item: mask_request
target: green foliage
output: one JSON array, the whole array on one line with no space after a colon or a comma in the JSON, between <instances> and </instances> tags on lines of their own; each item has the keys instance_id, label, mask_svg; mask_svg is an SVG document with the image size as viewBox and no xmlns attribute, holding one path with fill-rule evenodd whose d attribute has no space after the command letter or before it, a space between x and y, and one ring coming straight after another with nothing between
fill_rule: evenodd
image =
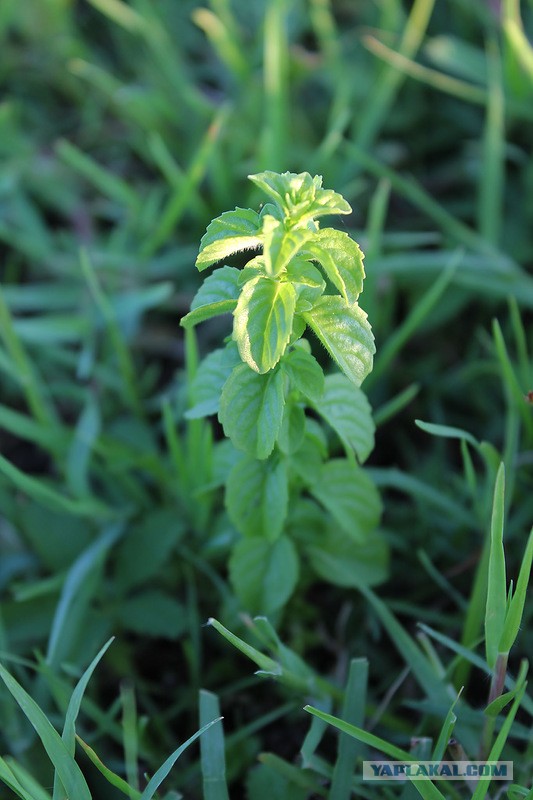
<instances>
[{"instance_id":1,"label":"green foliage","mask_svg":"<svg viewBox=\"0 0 533 800\"><path fill-rule=\"evenodd\" d=\"M366 583L366 570L357 569L357 556L366 545L379 566L371 572L370 584L384 578L386 549L376 530L382 510L379 495L371 479L354 462L354 454L362 463L372 450L374 429L370 407L359 386L372 367L374 348L372 332L357 301L363 285L363 256L357 244L346 234L330 228L319 228L316 218L326 214L351 212L350 206L338 193L323 189L319 175L265 172L249 177L275 201L264 206L260 215L240 208L223 214L211 223L202 239L196 264L200 270L244 248L260 244L263 253L253 256L239 273L228 265L218 269L203 283L182 323L187 328L221 312L233 312L233 336L222 353L208 354L198 368L199 384L190 414L218 412L218 418L233 446L248 455L233 466L226 481L226 504L231 521L248 540L236 544L230 563L230 577L238 597L250 611L268 613L282 608L295 589L299 559L293 544L284 535L289 499L296 506L303 491L309 491L331 516L330 535L326 516L319 547L309 559L320 577L346 584L346 569L328 571L321 568L321 556L325 556L330 569L342 560L343 544L333 530L335 525L359 547L350 549L351 584ZM349 458L320 460L310 482L298 462L306 461L310 430L305 409L316 410L339 436ZM303 334L308 324L345 374L326 377ZM228 375L220 366L236 343L242 361ZM319 264L338 294L326 294L326 284L314 265ZM255 241L249 237L253 226Z\"/></svg>"},{"instance_id":2,"label":"green foliage","mask_svg":"<svg viewBox=\"0 0 533 800\"><path fill-rule=\"evenodd\" d=\"M520 660L532 651L531 556L533 418L531 237L533 210L531 43L533 18L529 0L479 3L464 0L371 2L208 0L87 0L1 0L0 25L0 660L16 691L72 779L77 762L93 798L139 797L180 742L217 717L200 752L189 746L154 794L162 800L199 800L210 792L248 799L413 800L415 786L362 783L360 761L377 745L397 747L415 757L501 756L515 762L514 785L438 785L446 799L532 800L531 696ZM4 681L0 681L0 779L2 799L48 800L67 794L39 736ZM237 368L264 421L260 430L241 401L242 425L235 424L220 396ZM306 703L360 731L357 739L302 711ZM115 641L85 687L98 650L113 634ZM235 383L235 408L244 394ZM260 673L251 677L248 656Z\"/></svg>"}]
</instances>

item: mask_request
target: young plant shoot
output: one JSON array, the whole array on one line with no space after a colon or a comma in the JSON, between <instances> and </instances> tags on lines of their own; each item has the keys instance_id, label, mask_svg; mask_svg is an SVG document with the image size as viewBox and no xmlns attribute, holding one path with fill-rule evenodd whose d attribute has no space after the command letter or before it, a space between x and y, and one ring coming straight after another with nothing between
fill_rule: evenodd
<instances>
[{"instance_id":1,"label":"young plant shoot","mask_svg":"<svg viewBox=\"0 0 533 800\"><path fill-rule=\"evenodd\" d=\"M382 506L376 488L361 466L373 448L374 428L369 403L359 387L372 368L375 347L371 327L358 301L364 282L363 253L347 233L319 226L319 217L352 212L350 206L340 194L323 188L320 175L265 172L249 177L270 199L260 210L235 208L212 221L202 239L196 265L200 272L238 252L253 251L242 270L225 264L216 268L199 289L181 323L187 330L207 319L229 312L233 313L233 330L224 347L209 354L200 365L192 386L193 406L188 413L189 419L216 414L232 447L230 456L226 442L219 445L220 460L228 465L225 477L225 502L231 521L243 536L233 548L229 572L237 594L250 611L271 612L285 604L297 583L300 557L304 554L318 576L343 586L371 585L385 578L387 554L385 544L376 532ZM309 327L341 370L326 376L305 335ZM330 457L330 433L335 433L344 451L343 457Z\"/></svg>"}]
</instances>

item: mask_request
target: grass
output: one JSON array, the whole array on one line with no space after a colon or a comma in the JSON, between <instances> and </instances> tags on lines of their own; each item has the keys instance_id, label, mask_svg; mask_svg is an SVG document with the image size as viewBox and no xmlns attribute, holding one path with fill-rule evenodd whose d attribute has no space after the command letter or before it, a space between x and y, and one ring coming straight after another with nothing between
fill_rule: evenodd
<instances>
[{"instance_id":1,"label":"grass","mask_svg":"<svg viewBox=\"0 0 533 800\"><path fill-rule=\"evenodd\" d=\"M1 796L40 800L86 797L297 799L499 797L498 786L450 782L444 787L373 785L361 782L361 760L375 749L413 754L415 737L437 758L453 734L470 757L488 753L515 762L514 786L502 787L508 800L532 797L531 697L522 660L532 651L531 603L526 591L531 559L533 414L532 266L533 166L531 159L533 9L530 1L504 0L500 7L457 0L374 3L218 0L185 2L8 0L0 6L0 505ZM239 537L224 511L222 489L233 459L212 421L186 418L198 363L230 331L224 322L206 322L197 341L179 331L200 280L193 265L208 222L234 206L257 208L262 198L245 176L263 169L309 171L346 197L355 211L338 224L362 244L367 277L360 305L368 312L377 343L375 369L363 386L374 410L377 443L367 465L385 506L379 530L391 552L387 581L372 589L336 587L302 563L297 591L284 609L254 621L232 591L227 558ZM304 539L314 531L310 508L289 522Z\"/></svg>"}]
</instances>

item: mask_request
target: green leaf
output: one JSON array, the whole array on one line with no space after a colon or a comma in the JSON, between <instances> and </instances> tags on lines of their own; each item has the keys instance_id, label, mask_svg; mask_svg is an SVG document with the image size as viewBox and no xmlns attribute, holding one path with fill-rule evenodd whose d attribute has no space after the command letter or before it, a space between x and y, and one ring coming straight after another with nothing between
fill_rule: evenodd
<instances>
[{"instance_id":1,"label":"green leaf","mask_svg":"<svg viewBox=\"0 0 533 800\"><path fill-rule=\"evenodd\" d=\"M226 212L211 222L201 240L199 254L196 260L196 267L201 271L232 254L243 250L256 248L262 244L261 229L262 225L259 215L251 209L236 208L235 210Z\"/></svg>"},{"instance_id":2,"label":"green leaf","mask_svg":"<svg viewBox=\"0 0 533 800\"><path fill-rule=\"evenodd\" d=\"M315 408L328 424L335 430L345 447L349 448L354 450L360 462L364 462L374 447L374 435L375 429L370 405L364 393L342 374L326 376L324 392L314 403Z\"/></svg>"},{"instance_id":3,"label":"green leaf","mask_svg":"<svg viewBox=\"0 0 533 800\"><path fill-rule=\"evenodd\" d=\"M490 548L485 622L486 658L488 664L491 668L495 666L504 629L507 601L505 558L503 544L504 508L505 475L503 463L499 467L495 483L490 535Z\"/></svg>"},{"instance_id":4,"label":"green leaf","mask_svg":"<svg viewBox=\"0 0 533 800\"><path fill-rule=\"evenodd\" d=\"M195 419L217 414L219 410L221 393L225 384L235 367L242 363L235 342L231 341L225 347L214 350L205 357L199 365L190 387L190 392L192 407L185 412L185 419Z\"/></svg>"},{"instance_id":5,"label":"green leaf","mask_svg":"<svg viewBox=\"0 0 533 800\"><path fill-rule=\"evenodd\" d=\"M256 185L273 198L282 210L286 217L302 226L310 220L323 215L336 214L350 214L352 209L345 199L339 194L331 190L322 189L322 176L311 177L307 172L297 174L288 172L280 174L270 171L263 172L248 176Z\"/></svg>"},{"instance_id":6,"label":"green leaf","mask_svg":"<svg viewBox=\"0 0 533 800\"><path fill-rule=\"evenodd\" d=\"M377 531L368 536L362 545L345 535L344 530L331 526L320 538L314 537L312 543L304 545L306 554L315 573L324 580L339 586L348 587L374 586L384 581L388 577L389 549L384 539Z\"/></svg>"},{"instance_id":7,"label":"green leaf","mask_svg":"<svg viewBox=\"0 0 533 800\"><path fill-rule=\"evenodd\" d=\"M324 465L317 482L310 487L311 493L331 514L346 535L356 542L362 544L368 541L368 532L374 529L378 524L382 509L380 497L375 485L363 469L344 459L332 459Z\"/></svg>"},{"instance_id":8,"label":"green leaf","mask_svg":"<svg viewBox=\"0 0 533 800\"><path fill-rule=\"evenodd\" d=\"M191 303L191 311L181 319L180 325L186 328L190 328L201 322L221 314L233 312L236 306L240 291L239 278L242 271L229 266L224 266L216 270L208 277L203 282Z\"/></svg>"},{"instance_id":9,"label":"green leaf","mask_svg":"<svg viewBox=\"0 0 533 800\"><path fill-rule=\"evenodd\" d=\"M235 447L259 459L266 459L273 450L282 422L284 402L283 389L283 375L279 369L264 375L251 370L246 364L241 364L234 368L223 388L220 400L219 419L223 426L225 435L231 439Z\"/></svg>"},{"instance_id":10,"label":"green leaf","mask_svg":"<svg viewBox=\"0 0 533 800\"><path fill-rule=\"evenodd\" d=\"M321 264L328 278L340 292L348 304L355 303L363 288L363 281L365 276L363 264L363 254L359 246L347 233L330 228L325 228L315 233L312 239L305 248L305 254Z\"/></svg>"},{"instance_id":11,"label":"green leaf","mask_svg":"<svg viewBox=\"0 0 533 800\"><path fill-rule=\"evenodd\" d=\"M303 442L297 451L292 454L289 458L289 462L291 470L301 477L305 484L310 485L316 483L320 477L323 462L327 455L327 449L324 444L313 435L310 431L310 427L314 421L307 416L305 420L306 426L306 430Z\"/></svg>"},{"instance_id":12,"label":"green leaf","mask_svg":"<svg viewBox=\"0 0 533 800\"><path fill-rule=\"evenodd\" d=\"M296 291L290 283L277 281L263 276L258 276L247 283L242 290L234 314L234 337L237 343L242 360L258 373L266 373L276 365L283 354L290 339L296 302Z\"/></svg>"},{"instance_id":13,"label":"green leaf","mask_svg":"<svg viewBox=\"0 0 533 800\"><path fill-rule=\"evenodd\" d=\"M272 460L260 461L247 456L241 459L233 468L229 475L226 488L226 504L230 518L240 532L246 536L262 537L272 542L281 535L288 510L288 480L285 462L281 461L276 464Z\"/></svg>"},{"instance_id":14,"label":"green leaf","mask_svg":"<svg viewBox=\"0 0 533 800\"><path fill-rule=\"evenodd\" d=\"M527 592L533 557L533 529L532 527L528 540L525 553L523 557L515 590L508 608L505 620L504 627L498 649L500 653L509 653L518 635L521 626L523 613L527 596Z\"/></svg>"},{"instance_id":15,"label":"green leaf","mask_svg":"<svg viewBox=\"0 0 533 800\"><path fill-rule=\"evenodd\" d=\"M63 786L66 796L80 800L91 800L91 794L83 774L71 755L67 747L40 707L10 674L0 664L0 677L39 736L49 758L52 763Z\"/></svg>"},{"instance_id":16,"label":"green leaf","mask_svg":"<svg viewBox=\"0 0 533 800\"><path fill-rule=\"evenodd\" d=\"M301 257L296 256L287 266L286 277L296 289L297 295L296 308L297 312L304 311L309 311L313 307L325 290L326 284L320 272L313 264Z\"/></svg>"},{"instance_id":17,"label":"green leaf","mask_svg":"<svg viewBox=\"0 0 533 800\"><path fill-rule=\"evenodd\" d=\"M269 215L263 215L263 256L266 273L271 276L278 276L285 271L288 265L294 258L302 247L312 237L312 231L306 228L301 228L290 230L286 230L283 222Z\"/></svg>"},{"instance_id":18,"label":"green leaf","mask_svg":"<svg viewBox=\"0 0 533 800\"><path fill-rule=\"evenodd\" d=\"M241 540L233 550L229 564L231 581L236 593L246 610L253 614L257 613L266 614L274 612L285 604L294 590L298 577L299 568L296 550L290 539L285 536L281 536L273 542L257 537Z\"/></svg>"},{"instance_id":19,"label":"green leaf","mask_svg":"<svg viewBox=\"0 0 533 800\"><path fill-rule=\"evenodd\" d=\"M373 335L365 313L358 305L349 306L341 296L323 296L310 312L303 313L303 317L344 373L358 387L372 369L375 348Z\"/></svg>"},{"instance_id":20,"label":"green leaf","mask_svg":"<svg viewBox=\"0 0 533 800\"><path fill-rule=\"evenodd\" d=\"M291 455L298 451L304 441L306 422L304 410L300 404L293 402L289 402L285 405L282 423L277 442L279 449L286 455Z\"/></svg>"},{"instance_id":21,"label":"green leaf","mask_svg":"<svg viewBox=\"0 0 533 800\"><path fill-rule=\"evenodd\" d=\"M295 347L283 357L282 367L288 375L291 383L291 388L295 388L303 394L310 401L316 403L322 395L324 388L324 374L322 368L316 359L311 354L301 347Z\"/></svg>"}]
</instances>

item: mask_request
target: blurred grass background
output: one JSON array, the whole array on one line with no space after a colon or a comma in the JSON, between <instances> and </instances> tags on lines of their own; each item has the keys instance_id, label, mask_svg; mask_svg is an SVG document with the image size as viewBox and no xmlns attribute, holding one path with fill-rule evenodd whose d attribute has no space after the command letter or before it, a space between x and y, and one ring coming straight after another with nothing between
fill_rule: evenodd
<instances>
[{"instance_id":1,"label":"blurred grass background","mask_svg":"<svg viewBox=\"0 0 533 800\"><path fill-rule=\"evenodd\" d=\"M64 674L77 674L112 631L118 634L87 710L95 739L109 760L119 758L109 741L120 740L116 684L133 680L147 728L141 755L147 765L172 749L183 719L196 730L196 692L202 685L231 699L230 726L237 730L255 716L272 723L272 700L200 625L215 612L239 626L238 609L226 583L225 559L232 536L208 462L210 430L203 422L183 423L188 394L184 342L178 325L200 281L193 267L199 240L211 218L237 205L256 207L260 200L245 176L262 169L320 172L326 185L344 194L354 209L345 226L364 248L367 278L361 304L369 314L379 348L374 372L365 384L378 421L377 447L370 464L386 498L384 525L393 550L390 581L382 588L396 612L475 639L479 619L462 620L490 511L491 482L475 452L416 428L414 418L464 429L503 455L508 477L510 561L515 567L533 511L532 365L533 253L533 3L529 0L414 0L211 0L203 5L195 0L2 0L0 11L0 525L1 650L9 655L20 680L51 709L64 706ZM280 623L293 647L328 670L356 652L370 656L377 698L401 667L396 656L384 650L378 619L358 596L306 583ZM4 697L2 747L43 773L33 738ZM237 781L262 747L292 747L255 732L237 739L229 769ZM203 355L221 335L217 323L202 330L198 348ZM34 674L23 660L40 652L41 670ZM297 737L303 723L281 704ZM532 649L526 618L522 646ZM188 370L197 358L189 342ZM183 782L193 792L193 768Z\"/></svg>"}]
</instances>

